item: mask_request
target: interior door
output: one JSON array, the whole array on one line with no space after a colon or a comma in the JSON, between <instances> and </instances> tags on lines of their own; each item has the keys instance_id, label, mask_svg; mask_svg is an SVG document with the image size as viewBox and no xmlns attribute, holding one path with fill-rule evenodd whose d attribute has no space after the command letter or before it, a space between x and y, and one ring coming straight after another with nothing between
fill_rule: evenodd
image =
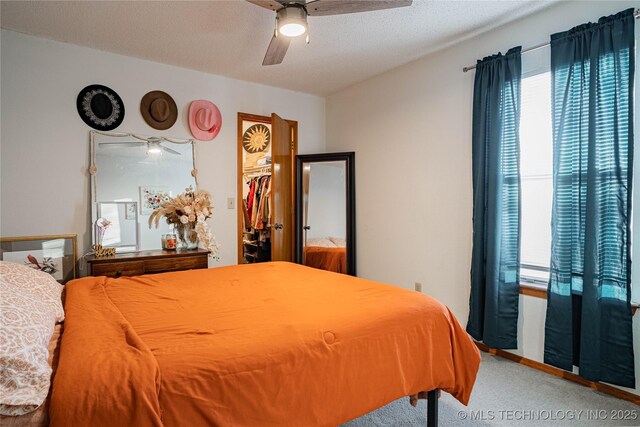
<instances>
[{"instance_id":1,"label":"interior door","mask_svg":"<svg viewBox=\"0 0 640 427\"><path fill-rule=\"evenodd\" d=\"M271 261L287 261L292 262L294 258L293 244L294 240L294 228L295 212L293 192L293 169L294 147L291 124L273 112L271 124L272 128L272 202L273 222L271 230Z\"/></svg>"}]
</instances>

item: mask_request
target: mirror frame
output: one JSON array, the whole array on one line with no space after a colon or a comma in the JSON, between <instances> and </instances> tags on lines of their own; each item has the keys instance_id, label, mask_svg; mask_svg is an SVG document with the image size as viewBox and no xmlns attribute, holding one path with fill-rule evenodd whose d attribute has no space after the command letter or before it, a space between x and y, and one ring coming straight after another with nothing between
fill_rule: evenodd
<instances>
[{"instance_id":1,"label":"mirror frame","mask_svg":"<svg viewBox=\"0 0 640 427\"><path fill-rule=\"evenodd\" d=\"M103 136L114 138L122 138L131 137L141 141L151 141L168 142L176 144L190 144L192 152L192 162L193 164L191 174L194 179L196 190L199 186L196 151L196 139L189 139L171 138L164 136L144 136L136 133L118 132L109 132L105 131L91 130L89 135L90 151L90 165L87 170L90 178L89 198L90 202L90 228L92 237L91 242L92 247L96 244L95 237L95 223L98 218L98 202L110 202L97 200L97 178L98 171L96 163L97 149L97 145L96 137ZM136 238L138 250L140 249L140 223L136 228Z\"/></svg>"},{"instance_id":2,"label":"mirror frame","mask_svg":"<svg viewBox=\"0 0 640 427\"><path fill-rule=\"evenodd\" d=\"M303 251L303 199L302 195L303 181L303 167L305 163L345 161L346 207L346 244L347 252L346 256L347 266L347 274L356 276L356 257L355 198L355 152L341 152L337 153L325 153L317 154L297 155L295 162L295 189L296 201L295 230L295 262L302 265Z\"/></svg>"}]
</instances>

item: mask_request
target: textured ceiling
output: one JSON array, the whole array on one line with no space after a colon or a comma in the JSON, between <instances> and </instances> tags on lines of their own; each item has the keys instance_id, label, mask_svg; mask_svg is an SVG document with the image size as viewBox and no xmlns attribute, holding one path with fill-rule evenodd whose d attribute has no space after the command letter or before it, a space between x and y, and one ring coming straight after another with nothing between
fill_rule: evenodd
<instances>
[{"instance_id":1,"label":"textured ceiling","mask_svg":"<svg viewBox=\"0 0 640 427\"><path fill-rule=\"evenodd\" d=\"M319 95L327 95L454 43L544 8L557 1L445 1L415 0L411 7L357 14L309 18L311 43L307 46L302 39L293 41L282 65L262 67L261 63L273 31L275 13L241 0L196 2L187 1L157 2L144 1L112 2L2 1L0 15L3 28L70 43L253 82Z\"/></svg>"}]
</instances>

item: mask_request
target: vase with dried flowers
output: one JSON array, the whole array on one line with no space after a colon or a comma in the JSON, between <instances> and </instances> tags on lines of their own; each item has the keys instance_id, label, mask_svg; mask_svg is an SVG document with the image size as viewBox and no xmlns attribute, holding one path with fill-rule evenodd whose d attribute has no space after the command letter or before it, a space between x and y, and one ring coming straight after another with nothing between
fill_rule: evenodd
<instances>
[{"instance_id":1,"label":"vase with dried flowers","mask_svg":"<svg viewBox=\"0 0 640 427\"><path fill-rule=\"evenodd\" d=\"M149 228L154 224L157 228L160 218L164 217L167 223L174 226L177 235L183 246L189 249L196 249L199 245L210 251L210 256L218 258L219 245L212 234L206 220L212 216L213 208L210 195L207 191L196 189L189 187L181 194L175 197L160 203L160 207L154 210L149 217Z\"/></svg>"}]
</instances>

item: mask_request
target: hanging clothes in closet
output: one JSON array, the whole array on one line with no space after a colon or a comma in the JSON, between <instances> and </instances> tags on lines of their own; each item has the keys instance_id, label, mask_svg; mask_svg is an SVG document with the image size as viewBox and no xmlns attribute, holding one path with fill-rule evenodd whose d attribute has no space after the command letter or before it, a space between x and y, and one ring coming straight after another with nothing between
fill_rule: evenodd
<instances>
[{"instance_id":1,"label":"hanging clothes in closet","mask_svg":"<svg viewBox=\"0 0 640 427\"><path fill-rule=\"evenodd\" d=\"M270 204L271 188L271 175L261 175L250 178L246 183L249 190L246 197L242 202L243 206L243 214L244 228L243 241L244 249L244 263L265 262L271 260L271 244L270 240L271 208Z\"/></svg>"},{"instance_id":2,"label":"hanging clothes in closet","mask_svg":"<svg viewBox=\"0 0 640 427\"><path fill-rule=\"evenodd\" d=\"M268 226L271 222L270 200L271 188L271 176L265 175L264 176L254 177L248 182L249 190L246 201L245 224L245 229L268 231ZM245 205L243 202L243 209Z\"/></svg>"}]
</instances>

